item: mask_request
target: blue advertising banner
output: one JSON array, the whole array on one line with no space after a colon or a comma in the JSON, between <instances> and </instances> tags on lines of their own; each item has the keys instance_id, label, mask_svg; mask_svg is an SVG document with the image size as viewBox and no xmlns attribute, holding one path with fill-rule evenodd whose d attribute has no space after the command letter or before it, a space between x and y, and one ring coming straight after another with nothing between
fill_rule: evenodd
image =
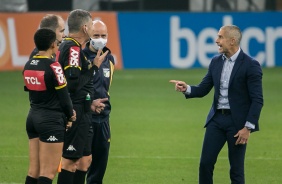
<instances>
[{"instance_id":1,"label":"blue advertising banner","mask_svg":"<svg viewBox=\"0 0 282 184\"><path fill-rule=\"evenodd\" d=\"M120 37L122 51L123 63L125 69L132 68L178 68L207 67L212 57L218 53L218 47L215 42L218 31L221 26L231 24L237 25L241 29L243 36L241 43L241 48L247 53L258 60L262 66L267 67L282 66L282 12L250 13L188 13L190 12L176 13L172 12L166 13L130 13L118 13L118 17Z\"/></svg>"}]
</instances>

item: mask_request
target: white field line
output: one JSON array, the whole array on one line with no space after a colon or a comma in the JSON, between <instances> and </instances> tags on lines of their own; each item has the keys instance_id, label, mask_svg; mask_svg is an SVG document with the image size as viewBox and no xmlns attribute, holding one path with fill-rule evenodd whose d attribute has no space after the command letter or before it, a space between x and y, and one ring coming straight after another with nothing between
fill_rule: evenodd
<instances>
[{"instance_id":1,"label":"white field line","mask_svg":"<svg viewBox=\"0 0 282 184\"><path fill-rule=\"evenodd\" d=\"M198 157L184 157L166 156L143 156L145 157L139 156L111 156L110 154L109 158L124 159L187 159L187 160L191 159L192 160L197 159L201 159ZM246 160L282 160L282 158L280 157L275 158L269 157L246 157ZM0 156L0 158L28 158L28 156L14 156L2 155L4 156ZM228 157L218 157L218 159L228 160ZM0 183L0 184L4 184L5 183Z\"/></svg>"}]
</instances>

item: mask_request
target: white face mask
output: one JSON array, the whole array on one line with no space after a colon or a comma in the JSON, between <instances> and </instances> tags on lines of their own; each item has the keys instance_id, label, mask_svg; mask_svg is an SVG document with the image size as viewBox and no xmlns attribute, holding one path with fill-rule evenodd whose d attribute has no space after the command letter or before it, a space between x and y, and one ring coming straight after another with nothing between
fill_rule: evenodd
<instances>
[{"instance_id":1,"label":"white face mask","mask_svg":"<svg viewBox=\"0 0 282 184\"><path fill-rule=\"evenodd\" d=\"M102 49L101 50L105 47L107 43L107 39L100 38L96 39L91 38L90 41L91 46L96 50Z\"/></svg>"}]
</instances>

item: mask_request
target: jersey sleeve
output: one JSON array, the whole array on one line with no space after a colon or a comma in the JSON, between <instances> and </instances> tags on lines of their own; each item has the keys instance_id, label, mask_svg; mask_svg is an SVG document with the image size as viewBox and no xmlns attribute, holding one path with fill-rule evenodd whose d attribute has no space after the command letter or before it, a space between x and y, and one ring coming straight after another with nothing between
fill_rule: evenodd
<instances>
[{"instance_id":1,"label":"jersey sleeve","mask_svg":"<svg viewBox=\"0 0 282 184\"><path fill-rule=\"evenodd\" d=\"M53 62L50 66L53 72L54 76L54 85L58 95L61 106L64 112L68 119L73 115L73 106L70 97L68 93L67 87L67 83L65 77L63 73L63 70L61 66L58 62Z\"/></svg>"}]
</instances>

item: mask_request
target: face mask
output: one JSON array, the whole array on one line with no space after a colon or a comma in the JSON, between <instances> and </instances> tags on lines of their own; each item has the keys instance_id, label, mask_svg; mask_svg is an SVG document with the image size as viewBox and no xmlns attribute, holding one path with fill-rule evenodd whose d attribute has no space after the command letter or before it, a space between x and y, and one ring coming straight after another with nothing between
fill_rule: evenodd
<instances>
[{"instance_id":1,"label":"face mask","mask_svg":"<svg viewBox=\"0 0 282 184\"><path fill-rule=\"evenodd\" d=\"M107 39L100 38L96 39L91 38L90 41L91 46L96 50L102 49L101 50L105 47L107 43Z\"/></svg>"}]
</instances>

